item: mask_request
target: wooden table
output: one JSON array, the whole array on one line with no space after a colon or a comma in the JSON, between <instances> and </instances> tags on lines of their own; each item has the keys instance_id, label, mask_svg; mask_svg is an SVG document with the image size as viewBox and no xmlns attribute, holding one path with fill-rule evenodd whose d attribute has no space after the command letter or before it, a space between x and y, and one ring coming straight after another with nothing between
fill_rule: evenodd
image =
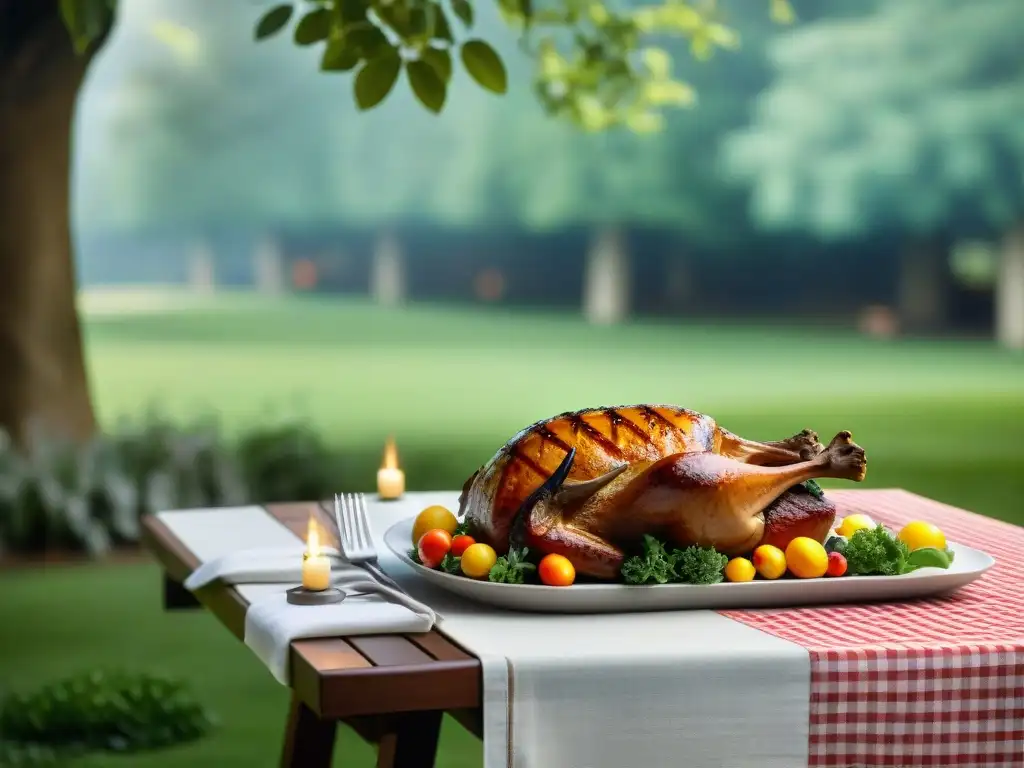
<instances>
[{"instance_id":1,"label":"wooden table","mask_svg":"<svg viewBox=\"0 0 1024 768\"><path fill-rule=\"evenodd\" d=\"M301 640L293 642L291 649L292 698L280 764L289 768L325 768L331 764L337 724L343 721L363 738L378 745L378 768L428 768L434 765L442 717L446 711L479 737L482 732L482 675L480 662L435 629L429 633ZM143 522L143 542L164 568L164 606L169 609L205 606L241 641L247 602L233 587L215 583L192 594L181 584L200 562L158 518L148 516ZM311 514L315 516L332 541L324 542L337 547L335 522L317 502L266 505L266 509L302 540Z\"/></svg>"}]
</instances>

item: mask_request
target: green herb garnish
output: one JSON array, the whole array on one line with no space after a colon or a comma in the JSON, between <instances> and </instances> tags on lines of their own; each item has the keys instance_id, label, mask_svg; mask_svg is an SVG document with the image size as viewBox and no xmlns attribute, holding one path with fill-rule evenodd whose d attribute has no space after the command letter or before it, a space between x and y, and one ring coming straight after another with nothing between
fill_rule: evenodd
<instances>
[{"instance_id":1,"label":"green herb garnish","mask_svg":"<svg viewBox=\"0 0 1024 768\"><path fill-rule=\"evenodd\" d=\"M811 479L799 484L799 486L804 488L809 493L817 499L820 500L824 498L824 492L820 486L815 480Z\"/></svg>"},{"instance_id":2,"label":"green herb garnish","mask_svg":"<svg viewBox=\"0 0 1024 768\"><path fill-rule=\"evenodd\" d=\"M423 565L422 561L419 556L417 548L411 548L407 553L409 558L416 564Z\"/></svg>"},{"instance_id":3,"label":"green herb garnish","mask_svg":"<svg viewBox=\"0 0 1024 768\"><path fill-rule=\"evenodd\" d=\"M846 541L836 545L836 549L847 559L848 573L852 575L899 575L911 572L918 567L909 561L910 551L906 544L898 539L883 524L878 524L875 528L859 530Z\"/></svg>"},{"instance_id":4,"label":"green herb garnish","mask_svg":"<svg viewBox=\"0 0 1024 768\"><path fill-rule=\"evenodd\" d=\"M652 536L644 535L644 553L627 559L623 564L620 571L624 581L629 584L662 584L672 582L694 584L711 584L720 582L724 579L722 572L728 561L727 557L708 547L691 546L684 549L676 549L671 552L667 551L663 543Z\"/></svg>"},{"instance_id":5,"label":"green herb garnish","mask_svg":"<svg viewBox=\"0 0 1024 768\"><path fill-rule=\"evenodd\" d=\"M699 547L694 545L674 552L674 570L677 581L692 584L714 584L723 581L723 570L728 562L728 557L709 547Z\"/></svg>"},{"instance_id":6,"label":"green herb garnish","mask_svg":"<svg viewBox=\"0 0 1024 768\"><path fill-rule=\"evenodd\" d=\"M443 558L439 566L440 570L450 574L457 575L461 572L461 558L452 555L448 553Z\"/></svg>"},{"instance_id":7,"label":"green herb garnish","mask_svg":"<svg viewBox=\"0 0 1024 768\"><path fill-rule=\"evenodd\" d=\"M663 584L668 582L674 577L674 562L672 557L665 549L664 545L653 536L644 535L644 554L627 558L621 567L621 575L626 583L639 585L646 584Z\"/></svg>"},{"instance_id":8,"label":"green herb garnish","mask_svg":"<svg viewBox=\"0 0 1024 768\"><path fill-rule=\"evenodd\" d=\"M498 583L521 584L525 582L526 572L536 570L536 566L526 560L529 550L525 547L519 550L510 549L507 555L498 558L488 575L489 581Z\"/></svg>"},{"instance_id":9,"label":"green herb garnish","mask_svg":"<svg viewBox=\"0 0 1024 768\"><path fill-rule=\"evenodd\" d=\"M453 538L460 535L468 535L468 520L463 520L458 522L456 527L452 535Z\"/></svg>"}]
</instances>

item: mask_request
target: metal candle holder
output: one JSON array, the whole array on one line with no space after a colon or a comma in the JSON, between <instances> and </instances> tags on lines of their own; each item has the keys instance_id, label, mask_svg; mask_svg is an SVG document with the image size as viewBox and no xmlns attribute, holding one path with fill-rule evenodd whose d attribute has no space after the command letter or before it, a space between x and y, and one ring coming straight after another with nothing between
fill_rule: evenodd
<instances>
[{"instance_id":1,"label":"metal candle holder","mask_svg":"<svg viewBox=\"0 0 1024 768\"><path fill-rule=\"evenodd\" d=\"M345 593L334 587L329 587L324 590L309 590L300 586L287 590L287 602L291 604L305 606L312 606L333 604L340 603L345 597Z\"/></svg>"}]
</instances>

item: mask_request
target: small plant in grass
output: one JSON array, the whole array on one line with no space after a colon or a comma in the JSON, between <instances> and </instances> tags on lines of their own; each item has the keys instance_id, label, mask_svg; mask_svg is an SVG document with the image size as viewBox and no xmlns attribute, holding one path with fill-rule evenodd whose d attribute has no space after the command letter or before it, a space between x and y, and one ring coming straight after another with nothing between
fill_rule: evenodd
<instances>
[{"instance_id":1,"label":"small plant in grass","mask_svg":"<svg viewBox=\"0 0 1024 768\"><path fill-rule=\"evenodd\" d=\"M124 753L163 748L195 740L207 734L214 725L212 717L191 695L181 681L146 673L94 671L57 681L29 694L9 694L0 701L0 766L43 766L63 764L66 759L91 752L103 751Z\"/></svg>"}]
</instances>

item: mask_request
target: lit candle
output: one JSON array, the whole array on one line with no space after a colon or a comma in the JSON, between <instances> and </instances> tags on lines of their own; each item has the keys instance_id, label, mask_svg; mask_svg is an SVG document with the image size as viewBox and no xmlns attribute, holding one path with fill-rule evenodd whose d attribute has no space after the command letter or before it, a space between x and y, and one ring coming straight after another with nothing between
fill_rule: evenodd
<instances>
[{"instance_id":1,"label":"lit candle","mask_svg":"<svg viewBox=\"0 0 1024 768\"><path fill-rule=\"evenodd\" d=\"M320 551L319 534L314 518L310 517L307 538L307 550L304 556L302 567L302 588L311 591L325 591L330 585L330 575L331 569L329 559Z\"/></svg>"},{"instance_id":2,"label":"lit candle","mask_svg":"<svg viewBox=\"0 0 1024 768\"><path fill-rule=\"evenodd\" d=\"M397 452L393 439L389 438L386 444L382 465L377 474L377 485L380 498L385 499L398 499L405 491L405 478L404 473L398 466Z\"/></svg>"}]
</instances>

